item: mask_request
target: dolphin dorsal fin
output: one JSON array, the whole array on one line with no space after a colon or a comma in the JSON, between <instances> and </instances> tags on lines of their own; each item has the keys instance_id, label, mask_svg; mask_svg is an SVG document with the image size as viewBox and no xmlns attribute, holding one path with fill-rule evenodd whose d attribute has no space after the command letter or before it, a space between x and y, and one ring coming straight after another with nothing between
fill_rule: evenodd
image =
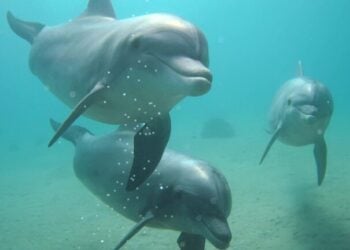
<instances>
[{"instance_id":1,"label":"dolphin dorsal fin","mask_svg":"<svg viewBox=\"0 0 350 250\"><path fill-rule=\"evenodd\" d=\"M7 18L9 25L11 28L17 35L26 40L31 44L33 43L34 39L40 32L40 31L46 26L40 23L30 22L23 21L15 17L11 12L7 12Z\"/></svg>"},{"instance_id":2,"label":"dolphin dorsal fin","mask_svg":"<svg viewBox=\"0 0 350 250\"><path fill-rule=\"evenodd\" d=\"M95 16L93 15L99 16L103 16L107 17L116 18L116 17L111 0L89 0L88 6L86 10L82 15L83 16Z\"/></svg>"},{"instance_id":3,"label":"dolphin dorsal fin","mask_svg":"<svg viewBox=\"0 0 350 250\"><path fill-rule=\"evenodd\" d=\"M303 69L302 62L301 60L298 61L297 76L299 77L303 77L304 75Z\"/></svg>"}]
</instances>

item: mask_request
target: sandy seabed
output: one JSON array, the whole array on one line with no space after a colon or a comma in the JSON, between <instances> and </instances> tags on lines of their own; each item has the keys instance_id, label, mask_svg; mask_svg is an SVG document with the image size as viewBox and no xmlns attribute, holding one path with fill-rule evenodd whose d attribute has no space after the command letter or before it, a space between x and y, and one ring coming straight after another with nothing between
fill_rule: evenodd
<instances>
[{"instance_id":1,"label":"sandy seabed","mask_svg":"<svg viewBox=\"0 0 350 250\"><path fill-rule=\"evenodd\" d=\"M210 162L224 173L232 189L233 205L229 221L231 227L233 238L229 249L246 250L281 250L343 250L350 249L350 170L349 166L350 158L349 136L331 130L326 136L329 150L329 162L325 180L321 188L316 185L316 170L312 153L312 147L295 148L276 143L262 166L258 166L258 160L269 138L258 126L250 128L243 127L233 139L202 139L192 132L175 137L170 144L172 148ZM28 250L49 249L55 250L70 249L92 250L97 249L111 250L131 227L134 223L120 216L102 203L87 190L74 175L72 167L73 147L67 142L63 141L48 150L44 144L33 147L29 146L14 150L0 149L5 152L0 161L0 249L24 249ZM153 249L160 250L177 249L176 240L180 233L167 230L145 228L125 245L124 249ZM206 249L216 249L207 242Z\"/></svg>"}]
</instances>

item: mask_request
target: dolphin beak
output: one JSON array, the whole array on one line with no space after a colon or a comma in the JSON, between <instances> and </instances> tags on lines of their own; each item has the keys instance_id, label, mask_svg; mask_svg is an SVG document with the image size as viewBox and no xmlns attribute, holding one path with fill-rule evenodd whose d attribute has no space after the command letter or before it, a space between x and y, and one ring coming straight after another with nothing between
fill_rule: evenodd
<instances>
[{"instance_id":1,"label":"dolphin beak","mask_svg":"<svg viewBox=\"0 0 350 250\"><path fill-rule=\"evenodd\" d=\"M305 104L307 105L302 105L297 108L299 112L303 115L304 119L308 122L306 123L312 124L316 121L319 115L319 111L317 107L313 105Z\"/></svg>"},{"instance_id":2,"label":"dolphin beak","mask_svg":"<svg viewBox=\"0 0 350 250\"><path fill-rule=\"evenodd\" d=\"M226 219L222 219L217 217L213 217L209 216L211 217L204 217L202 218L202 222L204 226L204 235L216 248L221 249L227 249L232 238L232 235L228 224Z\"/></svg>"},{"instance_id":3,"label":"dolphin beak","mask_svg":"<svg viewBox=\"0 0 350 250\"><path fill-rule=\"evenodd\" d=\"M210 90L213 78L211 73L209 69L199 60L190 57L184 56L173 56L169 58L163 58L159 55L153 55L156 57L165 65L167 66L183 78L186 85L187 94L191 96L198 96L202 95L206 93Z\"/></svg>"}]
</instances>

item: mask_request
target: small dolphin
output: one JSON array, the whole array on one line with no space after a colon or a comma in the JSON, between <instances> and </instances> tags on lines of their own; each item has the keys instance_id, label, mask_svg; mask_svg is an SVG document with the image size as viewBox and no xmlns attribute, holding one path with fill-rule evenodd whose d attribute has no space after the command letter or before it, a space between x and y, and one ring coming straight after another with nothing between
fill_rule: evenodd
<instances>
[{"instance_id":1,"label":"small dolphin","mask_svg":"<svg viewBox=\"0 0 350 250\"><path fill-rule=\"evenodd\" d=\"M275 141L277 139L286 144L294 146L301 146L310 144L314 144L314 155L317 167L318 185L321 185L325 176L327 161L327 147L324 138L325 131L330 121L333 110L333 102L331 94L325 85L319 82L304 76L301 62L299 62L299 76L286 82L279 90L273 102L270 112L269 120L270 130L273 135L266 148L261 159L260 164L262 163L270 148Z\"/></svg>"},{"instance_id":2,"label":"small dolphin","mask_svg":"<svg viewBox=\"0 0 350 250\"><path fill-rule=\"evenodd\" d=\"M49 143L50 147L72 123L82 114L99 121L112 124L146 123L135 136L135 153L127 189L132 190L142 183L153 171L159 161L170 136L171 126L169 112L174 105L187 96L197 96L205 94L211 87L212 76L208 68L208 48L206 38L200 30L190 23L175 16L164 14L153 14L121 20L117 20L110 0L90 0L86 11L78 17L64 24L51 27L38 23L21 21L8 12L7 16L8 22L13 31L31 44L29 63L31 71L47 86L49 90L68 106L74 109ZM147 171L141 171L145 166Z\"/></svg>"},{"instance_id":3,"label":"small dolphin","mask_svg":"<svg viewBox=\"0 0 350 250\"><path fill-rule=\"evenodd\" d=\"M165 151L159 164L147 181L129 193L124 187L128 179L127 174L132 166L133 138L135 132L124 126L115 132L101 137L95 136L86 129L78 126L70 126L62 136L75 145L74 168L76 175L91 192L119 213L137 223L121 241L115 249L119 249L145 225L152 227L175 230L181 232L177 242L182 250L203 250L207 238L216 248L223 249L228 248L231 238L231 234L227 219L231 210L231 192L225 177L217 170L203 162L170 150ZM61 125L51 119L51 126L56 130Z\"/></svg>"}]
</instances>

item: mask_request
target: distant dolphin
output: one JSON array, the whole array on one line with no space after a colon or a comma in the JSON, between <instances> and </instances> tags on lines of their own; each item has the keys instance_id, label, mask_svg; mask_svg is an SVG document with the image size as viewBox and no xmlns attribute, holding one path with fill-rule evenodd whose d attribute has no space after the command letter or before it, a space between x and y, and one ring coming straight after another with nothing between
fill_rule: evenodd
<instances>
[{"instance_id":1,"label":"distant dolphin","mask_svg":"<svg viewBox=\"0 0 350 250\"><path fill-rule=\"evenodd\" d=\"M231 210L231 193L227 182L223 175L206 163L172 151L166 150L155 172L149 177L147 181L131 192L127 192L124 187L128 179L127 174L131 167L134 131L122 128L113 133L99 137L95 136L84 128L76 126L70 126L62 136L75 145L74 168L76 176L81 180L88 189L117 212L130 219L137 222L133 229L123 238L115 249L119 249L145 225L152 227L177 230L181 232L178 243L182 250L204 250L205 237L216 247L220 249L227 248L231 239L231 234L227 219ZM56 130L61 125L51 119L52 127Z\"/></svg>"},{"instance_id":2,"label":"distant dolphin","mask_svg":"<svg viewBox=\"0 0 350 250\"><path fill-rule=\"evenodd\" d=\"M127 186L127 190L133 190L151 174L159 161L170 136L171 126L169 112L173 106L186 96L197 96L205 94L211 87L212 76L208 68L208 49L206 39L202 32L193 25L175 16L163 14L154 14L121 20L116 20L113 8L110 0L90 0L86 11L79 17L65 24L49 27L39 23L25 22L18 19L8 12L7 17L10 26L15 33L29 42L32 46L29 61L31 71L47 86L49 90L70 107L74 107L72 112L49 143L50 147L72 123L82 114L99 121L114 124L145 123L135 138L135 155ZM146 171L141 170L146 167Z\"/></svg>"},{"instance_id":3,"label":"distant dolphin","mask_svg":"<svg viewBox=\"0 0 350 250\"><path fill-rule=\"evenodd\" d=\"M327 147L324 138L325 131L330 121L333 110L333 100L330 92L324 85L317 81L304 77L301 62L299 62L299 76L286 82L281 88L277 94L270 110L270 130L273 135L265 150L261 159L260 164L262 163L270 148L277 138L283 143L295 146L301 146L310 144L314 144L314 156L316 161L318 178L318 185L321 185L325 175L327 162Z\"/></svg>"}]
</instances>

